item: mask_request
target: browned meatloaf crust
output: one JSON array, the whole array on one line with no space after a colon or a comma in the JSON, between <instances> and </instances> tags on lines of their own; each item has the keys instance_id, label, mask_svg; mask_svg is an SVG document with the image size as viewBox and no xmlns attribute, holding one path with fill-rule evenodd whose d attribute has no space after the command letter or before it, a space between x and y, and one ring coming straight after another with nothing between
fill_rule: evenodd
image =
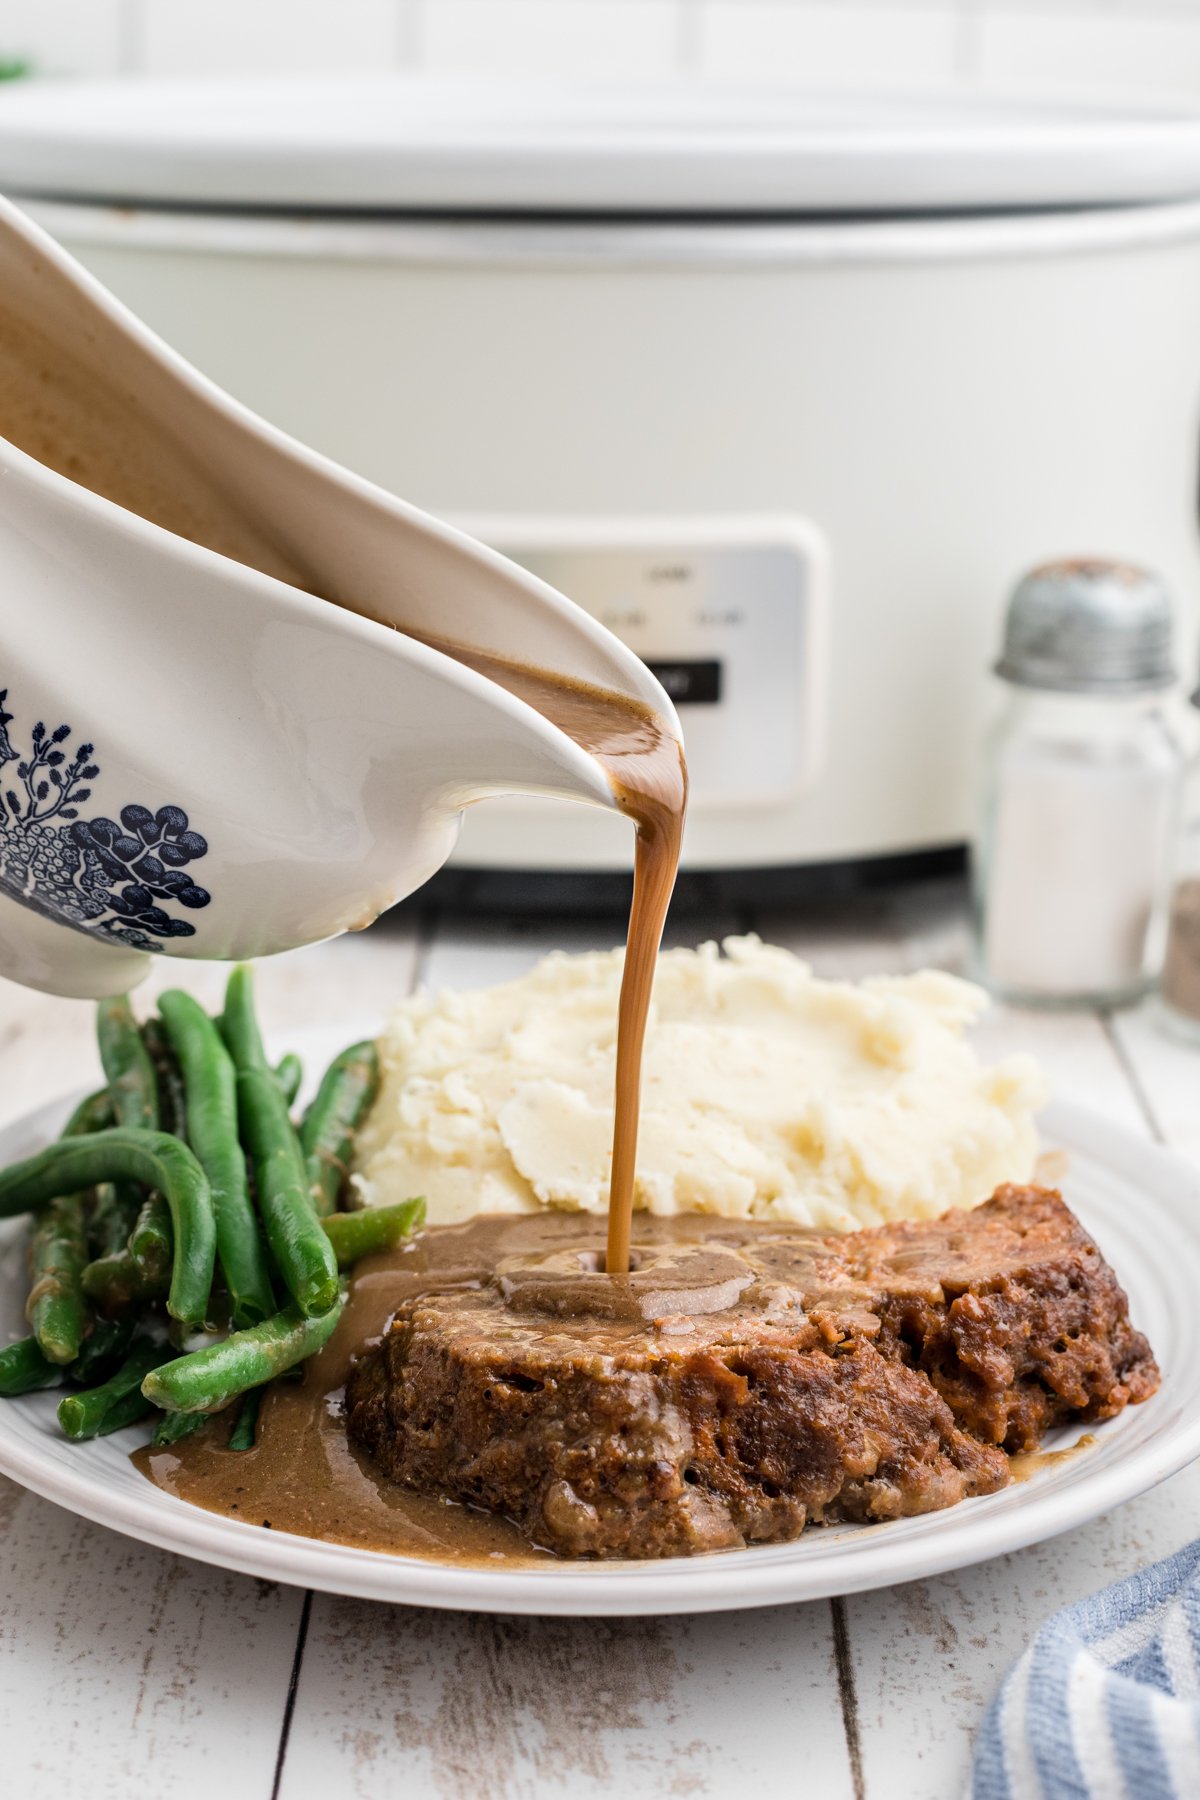
<instances>
[{"instance_id":1,"label":"browned meatloaf crust","mask_svg":"<svg viewBox=\"0 0 1200 1800\"><path fill-rule=\"evenodd\" d=\"M837 1237L772 1225L640 1219L631 1317L578 1315L555 1285L596 1235L595 1222L561 1216L541 1221L525 1287L521 1256L484 1286L425 1294L402 1305L381 1342L358 1361L346 1390L349 1434L394 1481L508 1514L535 1542L570 1556L659 1557L794 1537L808 1522L887 1519L929 1511L1006 1485L1008 1451L1033 1450L1046 1428L1068 1419L1104 1419L1153 1393L1160 1378L1146 1339L1130 1325L1125 1296L1098 1249L1054 1191L1007 1186L975 1211ZM686 1258L714 1256L706 1303L718 1309L689 1315Z\"/></svg>"}]
</instances>

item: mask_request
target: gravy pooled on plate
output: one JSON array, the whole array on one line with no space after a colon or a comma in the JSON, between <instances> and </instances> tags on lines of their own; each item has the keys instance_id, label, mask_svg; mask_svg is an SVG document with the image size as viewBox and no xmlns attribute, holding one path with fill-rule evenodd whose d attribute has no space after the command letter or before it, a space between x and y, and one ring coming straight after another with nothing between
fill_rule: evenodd
<instances>
[{"instance_id":1,"label":"gravy pooled on plate","mask_svg":"<svg viewBox=\"0 0 1200 1800\"><path fill-rule=\"evenodd\" d=\"M1156 1391L1159 1371L1111 1269L1056 1192L1010 1186L973 1211L838 1236L770 1223L638 1216L630 1274L608 1276L599 1221L562 1213L487 1218L426 1231L401 1249L359 1265L345 1316L297 1384L276 1381L265 1401L253 1450L223 1450L224 1421L168 1449L137 1452L139 1466L169 1492L245 1522L374 1549L467 1561L535 1556L542 1547L572 1557L664 1557L791 1539L810 1523L885 1520L937 1510L1009 1482L1009 1454L1035 1452L1045 1432L1072 1421L1107 1418Z\"/></svg>"}]
</instances>

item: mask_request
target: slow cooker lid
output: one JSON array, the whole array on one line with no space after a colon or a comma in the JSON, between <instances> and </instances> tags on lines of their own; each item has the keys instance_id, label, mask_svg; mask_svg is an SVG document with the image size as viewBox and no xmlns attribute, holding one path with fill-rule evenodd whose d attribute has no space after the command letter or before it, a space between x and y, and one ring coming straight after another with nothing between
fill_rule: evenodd
<instances>
[{"instance_id":1,"label":"slow cooker lid","mask_svg":"<svg viewBox=\"0 0 1200 1800\"><path fill-rule=\"evenodd\" d=\"M0 90L0 186L15 194L101 202L335 212L426 211L659 214L921 214L1152 203L1200 195L1200 114L947 97L850 96L684 83L649 87L391 76L222 81L30 82Z\"/></svg>"}]
</instances>

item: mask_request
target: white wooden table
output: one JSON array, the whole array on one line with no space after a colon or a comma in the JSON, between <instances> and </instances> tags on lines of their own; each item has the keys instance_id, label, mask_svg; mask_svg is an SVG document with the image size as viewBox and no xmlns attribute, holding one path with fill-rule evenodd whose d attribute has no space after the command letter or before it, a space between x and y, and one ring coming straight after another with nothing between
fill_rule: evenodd
<instances>
[{"instance_id":1,"label":"white wooden table","mask_svg":"<svg viewBox=\"0 0 1200 1800\"><path fill-rule=\"evenodd\" d=\"M695 1797L819 1793L827 1800L939 1800L962 1793L973 1735L1002 1674L1039 1620L1062 1604L1183 1544L1200 1529L1200 1463L1148 1495L1068 1536L957 1574L845 1600L710 1617L631 1621L550 1621L444 1614L307 1593L216 1571L143 1546L80 1520L0 1479L0 1791L22 1800L190 1793L230 1800L382 1800L528 1800L543 1796ZM576 949L613 941L612 927L434 925L382 929L261 965L260 1007L271 1029L378 1011L413 983L471 986L517 973L553 943ZM1028 1047L1041 1057L1061 1095L1083 1101L1130 1128L1200 1158L1200 1054L1164 1039L1141 1012L1109 1017L998 1012L978 1032L985 1054ZM752 927L808 956L821 973L856 974L963 962L963 895L952 882L830 908L818 917L677 920L676 942ZM0 986L0 1121L96 1075L88 1007ZM165 974L213 1000L221 987L220 969L174 963Z\"/></svg>"}]
</instances>

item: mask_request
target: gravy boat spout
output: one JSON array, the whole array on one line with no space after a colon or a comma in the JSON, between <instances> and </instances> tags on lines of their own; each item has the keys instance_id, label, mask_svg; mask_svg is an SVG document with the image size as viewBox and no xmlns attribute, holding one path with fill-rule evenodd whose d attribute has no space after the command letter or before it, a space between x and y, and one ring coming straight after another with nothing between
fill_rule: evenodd
<instances>
[{"instance_id":1,"label":"gravy boat spout","mask_svg":"<svg viewBox=\"0 0 1200 1800\"><path fill-rule=\"evenodd\" d=\"M0 642L0 974L54 992L94 998L136 984L154 953L222 959L268 954L360 927L424 882L451 852L465 806L492 793L540 793L615 807L614 788L598 762L539 712L421 638L462 644L618 692L653 709L678 733L671 702L641 661L581 609L501 556L309 451L239 406L162 344L17 209L0 201L0 542L6 593Z\"/></svg>"}]
</instances>

